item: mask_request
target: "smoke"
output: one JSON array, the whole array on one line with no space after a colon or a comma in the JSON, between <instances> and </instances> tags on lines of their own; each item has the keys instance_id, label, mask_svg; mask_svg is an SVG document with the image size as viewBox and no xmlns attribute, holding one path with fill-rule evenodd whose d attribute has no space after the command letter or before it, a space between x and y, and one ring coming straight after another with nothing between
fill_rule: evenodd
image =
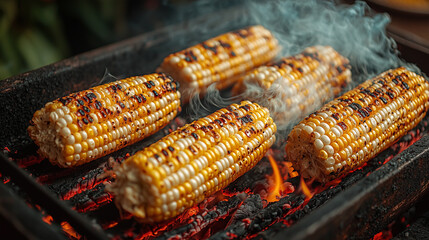
<instances>
[{"instance_id":1,"label":"smoke","mask_svg":"<svg viewBox=\"0 0 429 240\"><path fill-rule=\"evenodd\" d=\"M350 60L352 66L354 83L352 87L363 81L388 69L406 65L410 70L419 71L416 67L401 60L398 56L398 52L394 40L386 35L386 27L390 21L388 14L375 14L365 2L359 1L352 5L338 4L333 1L319 0L291 1L250 1L248 6L252 22L261 24L272 31L279 40L283 48L281 56L287 56L299 53L306 47L314 45L328 45L332 47Z\"/></svg>"},{"instance_id":2,"label":"smoke","mask_svg":"<svg viewBox=\"0 0 429 240\"><path fill-rule=\"evenodd\" d=\"M400 59L395 41L386 35L386 28L390 21L388 14L376 14L365 2L357 1L353 5L339 4L333 1L321 0L308 0L302 1L288 0L259 1L253 0L243 2L248 17L245 21L249 24L260 24L273 32L282 47L279 57L290 56L300 53L307 47L315 45L327 45L331 46L342 55L349 59L352 70L352 82L343 90L349 90L364 81L389 69L404 66L413 71L421 73L417 67ZM194 120L213 112L213 107L224 107L234 102L244 96L252 96L252 99L262 105L267 104L265 100L269 99L269 108L274 116L290 112L291 120L286 123L277 124L282 136L286 136L288 130L300 120L297 114L290 109L285 109L280 98L281 94L273 88L267 91L255 86L248 86L247 91L240 96L230 97L223 97L217 89L212 86L208 90L202 101L197 95L192 99L188 113ZM321 106L322 102L315 102L313 112ZM242 19L242 15L237 18Z\"/></svg>"},{"instance_id":3,"label":"smoke","mask_svg":"<svg viewBox=\"0 0 429 240\"><path fill-rule=\"evenodd\" d=\"M196 93L191 97L188 108L186 114L191 118L189 119L195 120L208 115L214 112L215 110L226 107L233 103L238 102L243 97L239 96L222 96L220 91L216 87L214 83L207 88L207 92L202 96L198 93Z\"/></svg>"},{"instance_id":4,"label":"smoke","mask_svg":"<svg viewBox=\"0 0 429 240\"><path fill-rule=\"evenodd\" d=\"M109 83L120 80L121 78L121 76L115 76L111 74L107 67L106 67L102 78L98 81L91 84L90 87L93 87Z\"/></svg>"}]
</instances>

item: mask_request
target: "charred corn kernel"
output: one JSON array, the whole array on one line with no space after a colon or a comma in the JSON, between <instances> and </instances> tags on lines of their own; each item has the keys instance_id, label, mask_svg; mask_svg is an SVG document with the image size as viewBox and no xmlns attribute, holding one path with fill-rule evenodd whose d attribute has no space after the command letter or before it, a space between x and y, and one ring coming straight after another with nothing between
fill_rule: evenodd
<instances>
[{"instance_id":1,"label":"charred corn kernel","mask_svg":"<svg viewBox=\"0 0 429 240\"><path fill-rule=\"evenodd\" d=\"M261 26L253 26L233 32L229 32L168 56L164 60L157 71L169 73L184 86L182 92L182 101L187 102L192 94L200 92L204 92L209 85L216 83L218 89L223 89L233 84L243 73L267 62L274 58L279 50L278 42L268 30Z\"/></svg>"},{"instance_id":2,"label":"charred corn kernel","mask_svg":"<svg viewBox=\"0 0 429 240\"><path fill-rule=\"evenodd\" d=\"M368 80L342 96L326 104L319 110L304 119L301 123L294 127L289 135L286 149L288 160L294 164L294 168L300 171L304 178L314 178L319 181L325 182L360 166L395 142L408 131L415 127L425 115L429 108L429 84L424 78L404 68L398 68L387 71L372 79ZM336 119L336 125L329 128L335 133L330 141L324 141L324 134L316 138L311 137L312 131L306 131L310 124L314 118L321 118L320 127L330 116Z\"/></svg>"},{"instance_id":3,"label":"charred corn kernel","mask_svg":"<svg viewBox=\"0 0 429 240\"><path fill-rule=\"evenodd\" d=\"M349 62L346 58L342 56L331 47L327 46L313 46L307 48L301 53L294 56L282 58L279 62L259 67L245 75L233 88L233 92L237 94L242 93L244 98L258 102L267 107L274 113L273 117L275 122L280 125L300 120L321 106L328 101L339 95L343 87L347 85L351 80L351 74ZM269 96L258 94L253 91L256 85L266 90ZM315 122L318 126L318 121L316 118ZM282 105L282 109L277 108Z\"/></svg>"},{"instance_id":4,"label":"charred corn kernel","mask_svg":"<svg viewBox=\"0 0 429 240\"><path fill-rule=\"evenodd\" d=\"M165 126L168 122L174 118L180 110L180 94L177 89L176 82L165 74L158 73L149 75L128 78L65 96L46 104L45 107L35 113L28 129L29 134L39 147L39 153L50 160L54 164L64 167L71 167L79 165L103 156L140 140L154 133ZM148 109L144 111L137 111L141 108ZM151 127L146 130L147 126Z\"/></svg>"},{"instance_id":5,"label":"charred corn kernel","mask_svg":"<svg viewBox=\"0 0 429 240\"><path fill-rule=\"evenodd\" d=\"M106 188L114 194L117 205L136 216L140 220L144 222L154 222L168 219L179 214L196 203L200 202L206 197L219 190L242 175L259 161L274 142L275 138L276 126L270 116L268 110L255 103L245 101L240 104L233 104L210 115L185 126L179 129L155 143L125 160L119 168L115 170L117 179ZM232 139L239 139L240 144L223 144ZM220 136L213 142L208 139L213 135ZM164 209L161 214L155 214L157 208ZM149 169L149 161L154 163L153 169ZM204 145L203 149L199 151L197 145ZM230 135L218 134L226 131ZM162 201L154 201L150 199L159 199ZM166 174L158 174L163 171Z\"/></svg>"}]
</instances>

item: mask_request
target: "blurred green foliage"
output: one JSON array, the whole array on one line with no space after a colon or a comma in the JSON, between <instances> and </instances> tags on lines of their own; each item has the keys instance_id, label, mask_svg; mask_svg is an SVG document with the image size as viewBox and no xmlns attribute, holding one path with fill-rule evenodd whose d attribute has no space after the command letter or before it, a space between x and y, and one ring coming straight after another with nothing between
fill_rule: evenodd
<instances>
[{"instance_id":1,"label":"blurred green foliage","mask_svg":"<svg viewBox=\"0 0 429 240\"><path fill-rule=\"evenodd\" d=\"M33 69L41 67L68 57L129 37L179 22L188 20L198 16L205 15L210 11L215 11L234 4L241 4L243 0L110 0L0 0L0 80Z\"/></svg>"},{"instance_id":2,"label":"blurred green foliage","mask_svg":"<svg viewBox=\"0 0 429 240\"><path fill-rule=\"evenodd\" d=\"M11 0L0 0L0 79L2 79L33 69L55 62L71 55L97 47L115 40L120 35L124 20L125 11L124 7L126 1L107 0Z\"/></svg>"}]
</instances>

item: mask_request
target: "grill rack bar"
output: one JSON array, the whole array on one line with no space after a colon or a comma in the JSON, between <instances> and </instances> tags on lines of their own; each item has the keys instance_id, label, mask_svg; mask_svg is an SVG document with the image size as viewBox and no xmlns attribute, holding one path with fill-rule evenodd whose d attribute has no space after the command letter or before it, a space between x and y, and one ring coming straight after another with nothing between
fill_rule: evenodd
<instances>
[{"instance_id":1,"label":"grill rack bar","mask_svg":"<svg viewBox=\"0 0 429 240\"><path fill-rule=\"evenodd\" d=\"M106 234L96 225L91 223L88 219L74 211L64 203L60 201L44 187L36 182L36 181L23 170L10 161L4 154L0 153L0 169L2 174L10 177L13 182L29 196L33 202L38 204L50 214L57 222L66 221L81 235L85 236L89 239L100 240L108 239Z\"/></svg>"},{"instance_id":2,"label":"grill rack bar","mask_svg":"<svg viewBox=\"0 0 429 240\"><path fill-rule=\"evenodd\" d=\"M279 225L273 225L270 231L278 232L273 239L282 239L286 238L294 240L305 239L369 239L395 219L399 215L404 212L429 192L429 175L427 169L429 169L429 148L426 147L429 142L429 135L425 135L418 141L368 176L362 179L351 187L341 192L334 198L299 221L290 228L281 229Z\"/></svg>"}]
</instances>

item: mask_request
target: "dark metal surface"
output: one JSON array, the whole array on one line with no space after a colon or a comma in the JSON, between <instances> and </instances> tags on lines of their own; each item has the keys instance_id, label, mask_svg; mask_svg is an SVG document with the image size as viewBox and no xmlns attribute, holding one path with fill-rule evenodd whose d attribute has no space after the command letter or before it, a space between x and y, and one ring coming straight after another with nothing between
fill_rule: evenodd
<instances>
[{"instance_id":1,"label":"dark metal surface","mask_svg":"<svg viewBox=\"0 0 429 240\"><path fill-rule=\"evenodd\" d=\"M406 239L412 240L425 239L429 239L429 211L428 211L420 217L405 230L393 238L393 240L397 240ZM428 199L425 200L428 201Z\"/></svg>"},{"instance_id":2,"label":"dark metal surface","mask_svg":"<svg viewBox=\"0 0 429 240\"><path fill-rule=\"evenodd\" d=\"M376 171L360 181L350 188L342 192L323 206L304 218L295 225L288 229L280 230L275 239L367 239L379 232L392 221L401 213L413 205L421 197L428 192L429 184L429 149L427 145L429 141L429 136L425 136L401 154L393 159Z\"/></svg>"},{"instance_id":3,"label":"dark metal surface","mask_svg":"<svg viewBox=\"0 0 429 240\"><path fill-rule=\"evenodd\" d=\"M401 53L401 57L419 66L422 71L427 74L429 73L429 64L427 64L427 60L429 57L429 45L422 44L423 41L417 36L408 33L398 28L393 26L388 26L388 35L394 38L398 46L398 49Z\"/></svg>"},{"instance_id":4,"label":"dark metal surface","mask_svg":"<svg viewBox=\"0 0 429 240\"><path fill-rule=\"evenodd\" d=\"M45 188L34 181L25 171L20 168L0 152L0 172L4 175L9 176L16 185L26 193L27 193L30 199L45 209L57 222L67 221L81 234L85 236L89 239L107 239L107 237L101 229L94 225L87 219L80 215L62 202L60 201L51 193Z\"/></svg>"},{"instance_id":5,"label":"dark metal surface","mask_svg":"<svg viewBox=\"0 0 429 240\"><path fill-rule=\"evenodd\" d=\"M31 208L23 200L4 185L0 184L0 229L1 237L5 239L50 239L55 240L60 239L64 239L65 237L58 226L50 225L42 221L42 214Z\"/></svg>"}]
</instances>

